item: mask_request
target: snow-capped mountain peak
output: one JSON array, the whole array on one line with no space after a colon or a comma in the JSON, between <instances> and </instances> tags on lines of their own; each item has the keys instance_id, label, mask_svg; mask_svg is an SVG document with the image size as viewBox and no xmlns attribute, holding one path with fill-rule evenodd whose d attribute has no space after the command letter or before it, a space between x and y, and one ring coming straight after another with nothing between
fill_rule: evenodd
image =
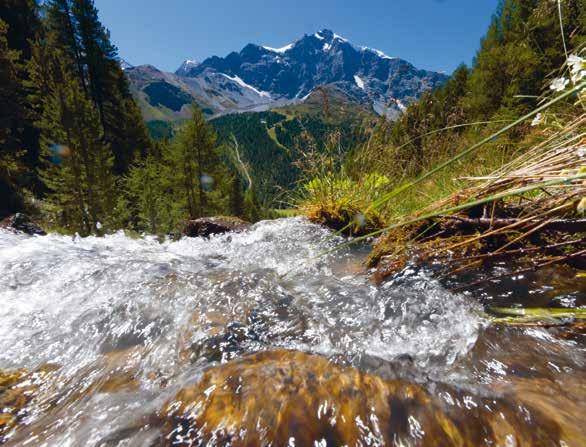
<instances>
[{"instance_id":1,"label":"snow-capped mountain peak","mask_svg":"<svg viewBox=\"0 0 586 447\"><path fill-rule=\"evenodd\" d=\"M177 70L176 74L181 76L186 75L188 74L190 70L198 66L199 62L195 60L190 59L186 59Z\"/></svg>"},{"instance_id":2,"label":"snow-capped mountain peak","mask_svg":"<svg viewBox=\"0 0 586 447\"><path fill-rule=\"evenodd\" d=\"M225 57L212 56L199 63L192 60L186 60L172 77L166 78L176 89L163 85L157 85L148 89L146 70L127 70L130 78L133 73L142 90L146 88L153 92L153 102L157 103L161 92L173 92L179 99L169 102L169 106L176 107L187 100L181 95L185 92L214 115L234 111L253 110L302 101L319 86L329 86L351 100L371 107L376 111L396 118L410 102L417 99L424 91L439 85L447 79L446 75L435 72L418 69L405 60L387 55L383 51L368 47L355 45L347 39L329 29L322 29L314 33L307 34L283 47L276 47L248 44L239 52L232 52Z\"/></svg>"},{"instance_id":3,"label":"snow-capped mountain peak","mask_svg":"<svg viewBox=\"0 0 586 447\"><path fill-rule=\"evenodd\" d=\"M320 40L326 40L329 42L336 40L343 42L347 42L349 41L345 38L339 35L328 29L323 29L321 30L312 35Z\"/></svg>"}]
</instances>

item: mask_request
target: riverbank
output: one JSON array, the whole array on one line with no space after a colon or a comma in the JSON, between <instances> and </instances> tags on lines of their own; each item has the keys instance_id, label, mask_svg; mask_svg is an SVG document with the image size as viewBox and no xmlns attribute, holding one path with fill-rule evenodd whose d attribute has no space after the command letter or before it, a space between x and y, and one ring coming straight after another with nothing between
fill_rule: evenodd
<instances>
[{"instance_id":1,"label":"riverbank","mask_svg":"<svg viewBox=\"0 0 586 447\"><path fill-rule=\"evenodd\" d=\"M321 224L329 225L335 230L378 238L368 264L376 269L376 278L380 281L400 272L409 264L433 266L439 278L452 278L484 272L506 261L509 270L505 275L511 277L538 271L543 268L559 264L571 266L579 270L586 268L586 138L583 131L586 124L586 115L582 114L556 130L546 126L540 141L524 148L492 170L475 176L462 176L462 166L457 170L431 171L413 180L397 185L392 189L374 194L359 207L344 210L345 200L311 200L303 205L309 218ZM476 279L458 289L464 290L504 277L487 275L482 279ZM448 176L461 184L461 188L446 195L442 186ZM394 207L412 206L413 199L419 204L407 214L400 214ZM436 185L438 199L430 200L425 192ZM333 223L322 216L335 214L339 219ZM535 135L531 134L525 140L535 142ZM368 222L368 226L360 228L360 220ZM333 203L342 209L332 212ZM378 223L368 215L378 215Z\"/></svg>"}]
</instances>

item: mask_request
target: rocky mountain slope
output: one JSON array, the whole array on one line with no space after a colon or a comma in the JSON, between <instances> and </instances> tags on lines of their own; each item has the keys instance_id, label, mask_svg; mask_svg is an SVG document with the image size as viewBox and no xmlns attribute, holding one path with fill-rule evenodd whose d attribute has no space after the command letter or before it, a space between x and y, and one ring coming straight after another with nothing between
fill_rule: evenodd
<instances>
[{"instance_id":1,"label":"rocky mountain slope","mask_svg":"<svg viewBox=\"0 0 586 447\"><path fill-rule=\"evenodd\" d=\"M126 66L125 70L131 82L133 92L139 101L145 119L170 121L183 119L187 114L187 104L195 100L210 117L234 112L261 111L285 105L301 103L323 85L344 93L349 100L368 107L380 114L385 114L392 118L397 116L407 104L417 99L425 90L433 88L444 82L448 78L444 74L418 69L408 62L399 58L389 56L378 50L354 45L344 38L329 30L322 30L314 34L306 35L281 49L251 44L246 45L239 53L233 52L224 58L213 56L200 63L190 60L185 61L174 74L163 72L150 65L134 67Z\"/></svg>"}]
</instances>

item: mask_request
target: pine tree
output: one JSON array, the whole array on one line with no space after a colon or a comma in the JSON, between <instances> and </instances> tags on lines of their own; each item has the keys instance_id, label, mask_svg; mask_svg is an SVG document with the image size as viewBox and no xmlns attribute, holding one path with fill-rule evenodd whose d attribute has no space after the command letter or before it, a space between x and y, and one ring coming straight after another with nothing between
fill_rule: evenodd
<instances>
[{"instance_id":1,"label":"pine tree","mask_svg":"<svg viewBox=\"0 0 586 447\"><path fill-rule=\"evenodd\" d=\"M108 85L111 76L112 62L115 61L117 54L115 47L110 43L108 34L104 27L100 23L97 10L91 0L73 0L72 7L72 13L77 25L77 30L76 37L83 51L82 55L82 59L87 70L90 93L99 111L101 120L104 126L106 125L104 111Z\"/></svg>"},{"instance_id":2,"label":"pine tree","mask_svg":"<svg viewBox=\"0 0 586 447\"><path fill-rule=\"evenodd\" d=\"M8 46L6 36L8 28L7 24L0 20L0 149L4 157L14 156L9 152L13 151L15 144L13 141L16 138L14 134L14 125L22 113L17 94L19 87L18 88L17 68L18 52L11 50Z\"/></svg>"},{"instance_id":3,"label":"pine tree","mask_svg":"<svg viewBox=\"0 0 586 447\"><path fill-rule=\"evenodd\" d=\"M147 231L153 234L174 230L174 219L173 214L168 207L169 202L173 200L172 194L166 194L166 184L165 180L167 172L164 165L154 157L149 155L145 160L131 167L125 179L126 204L130 209L130 217L133 222L133 227L140 231Z\"/></svg>"},{"instance_id":4,"label":"pine tree","mask_svg":"<svg viewBox=\"0 0 586 447\"><path fill-rule=\"evenodd\" d=\"M436 160L450 155L462 142L460 138L473 131L470 127L438 131L450 126L481 121L508 119L512 116L518 116L537 104L531 98L542 94L544 81L564 63L566 57L560 31L557 1L541 0L501 0L497 11L481 44L471 69L464 66L458 68L444 86L423 95L420 100L412 104L390 130L391 142L383 145L382 156L374 152L376 161L383 160L381 171L391 177L397 173L412 175L417 173L425 162L428 166ZM564 32L569 51L586 42L586 0L561 0ZM510 137L517 138L519 134L509 133ZM388 132L380 127L374 134L381 131Z\"/></svg>"},{"instance_id":5,"label":"pine tree","mask_svg":"<svg viewBox=\"0 0 586 447\"><path fill-rule=\"evenodd\" d=\"M135 157L139 155L145 156L150 146L147 131L139 111L135 104L130 91L128 81L119 65L117 49L110 41L109 33L99 21L98 12L92 0L71 0L73 17L76 25L76 38L82 50L82 60L88 79L89 92L99 112L105 138L111 146L115 157L114 170L116 174L122 174L126 172Z\"/></svg>"},{"instance_id":6,"label":"pine tree","mask_svg":"<svg viewBox=\"0 0 586 447\"><path fill-rule=\"evenodd\" d=\"M259 203L254 188L250 188L245 192L244 197L244 216L248 221L252 222L256 222L262 218L263 213L263 209Z\"/></svg>"},{"instance_id":7,"label":"pine tree","mask_svg":"<svg viewBox=\"0 0 586 447\"><path fill-rule=\"evenodd\" d=\"M19 122L22 115L22 109L17 96L18 89L17 66L18 52L9 49L6 37L8 26L0 19L0 216L6 215L17 210L23 205L18 193L17 176L21 168L18 158L20 154L19 145L19 139L14 125Z\"/></svg>"},{"instance_id":8,"label":"pine tree","mask_svg":"<svg viewBox=\"0 0 586 447\"><path fill-rule=\"evenodd\" d=\"M85 235L92 233L99 233L103 224L108 225L112 219L114 179L112 175L113 158L109 146L104 144L98 113L94 105L89 101L78 80L62 63L64 56L57 49L52 58L54 78L49 80L49 91L44 99L43 112L40 123L45 161L45 166L40 172L40 176L49 190L49 199L62 211L62 222L65 227Z\"/></svg>"},{"instance_id":9,"label":"pine tree","mask_svg":"<svg viewBox=\"0 0 586 447\"><path fill-rule=\"evenodd\" d=\"M11 80L3 79L1 88L5 90L10 98L3 108L0 118L2 129L0 133L5 133L2 145L2 152L14 155L18 153L19 169L17 178L13 178L13 188L17 190L27 189L32 190L38 189L39 184L33 174L37 166L39 157L39 132L35 125L37 117L36 112L29 98L31 94L27 65L31 57L32 50L31 43L40 36L41 28L40 20L38 16L38 7L35 0L5 0L0 3L0 21L4 21L3 32L2 66L3 78L10 72ZM17 211L22 206L21 202L19 206L11 207L11 212ZM6 55L10 52L10 62L6 62Z\"/></svg>"},{"instance_id":10,"label":"pine tree","mask_svg":"<svg viewBox=\"0 0 586 447\"><path fill-rule=\"evenodd\" d=\"M181 199L190 218L196 218L204 216L209 211L208 196L212 190L225 180L225 172L222 172L222 165L216 150L216 135L212 127L207 123L201 110L194 104L192 108L192 116L188 123L179 131L174 142L171 146L167 156L169 164L174 169L176 180L176 185Z\"/></svg>"},{"instance_id":11,"label":"pine tree","mask_svg":"<svg viewBox=\"0 0 586 447\"><path fill-rule=\"evenodd\" d=\"M31 55L30 43L37 38L41 30L41 23L39 18L37 1L33 0L3 0L0 4L0 20L3 20L9 27L6 34L8 46L12 49L19 52L19 57L24 61L30 59Z\"/></svg>"},{"instance_id":12,"label":"pine tree","mask_svg":"<svg viewBox=\"0 0 586 447\"><path fill-rule=\"evenodd\" d=\"M476 57L474 66L469 82L469 92L464 104L472 117L487 118L502 108L512 110L517 114L534 105L524 101L519 101L518 95L537 95L541 93L544 79L554 70L558 69L565 60L564 48L560 30L557 1L537 0L502 0L497 14L494 18L488 33ZM580 13L586 6L583 0L561 0L565 40L578 44L584 41L584 32L580 23Z\"/></svg>"},{"instance_id":13,"label":"pine tree","mask_svg":"<svg viewBox=\"0 0 586 447\"><path fill-rule=\"evenodd\" d=\"M47 0L47 28L51 37L49 45L59 47L75 69L77 77L86 94L92 99L98 111L105 141L111 146L114 157L114 171L118 176L126 173L135 157L144 157L149 152L151 143L139 110L130 92L128 81L119 64L117 50L110 42L109 33L99 20L98 12L92 0Z\"/></svg>"},{"instance_id":14,"label":"pine tree","mask_svg":"<svg viewBox=\"0 0 586 447\"><path fill-rule=\"evenodd\" d=\"M244 215L244 198L242 190L242 186L239 175L234 175L231 180L230 184L229 205L229 209L230 213L234 216L241 217Z\"/></svg>"},{"instance_id":15,"label":"pine tree","mask_svg":"<svg viewBox=\"0 0 586 447\"><path fill-rule=\"evenodd\" d=\"M78 38L76 27L72 13L71 0L48 0L45 6L46 12L46 26L49 36L49 45L57 47L71 62L75 66L78 79L86 93L88 83L85 69L82 59L82 48Z\"/></svg>"}]
</instances>

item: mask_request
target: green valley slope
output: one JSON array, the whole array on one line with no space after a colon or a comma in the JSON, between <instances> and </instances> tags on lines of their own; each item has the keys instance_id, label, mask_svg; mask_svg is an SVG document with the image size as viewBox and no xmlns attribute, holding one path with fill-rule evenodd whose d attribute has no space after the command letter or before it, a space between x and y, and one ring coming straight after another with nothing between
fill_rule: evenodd
<instances>
[{"instance_id":1,"label":"green valley slope","mask_svg":"<svg viewBox=\"0 0 586 447\"><path fill-rule=\"evenodd\" d=\"M235 145L237 145L239 158L247 166L256 192L266 204L287 199L283 193L294 188L300 177L300 170L295 164L312 145L319 151L323 150L328 135L338 132L340 136L339 150L344 154L362 140L362 130L364 125L376 119L375 115L366 108L350 101L340 92L330 89L313 93L304 103L275 109L271 111L234 114L222 116L211 121L218 133L219 142L225 146L230 158L235 159Z\"/></svg>"}]
</instances>

